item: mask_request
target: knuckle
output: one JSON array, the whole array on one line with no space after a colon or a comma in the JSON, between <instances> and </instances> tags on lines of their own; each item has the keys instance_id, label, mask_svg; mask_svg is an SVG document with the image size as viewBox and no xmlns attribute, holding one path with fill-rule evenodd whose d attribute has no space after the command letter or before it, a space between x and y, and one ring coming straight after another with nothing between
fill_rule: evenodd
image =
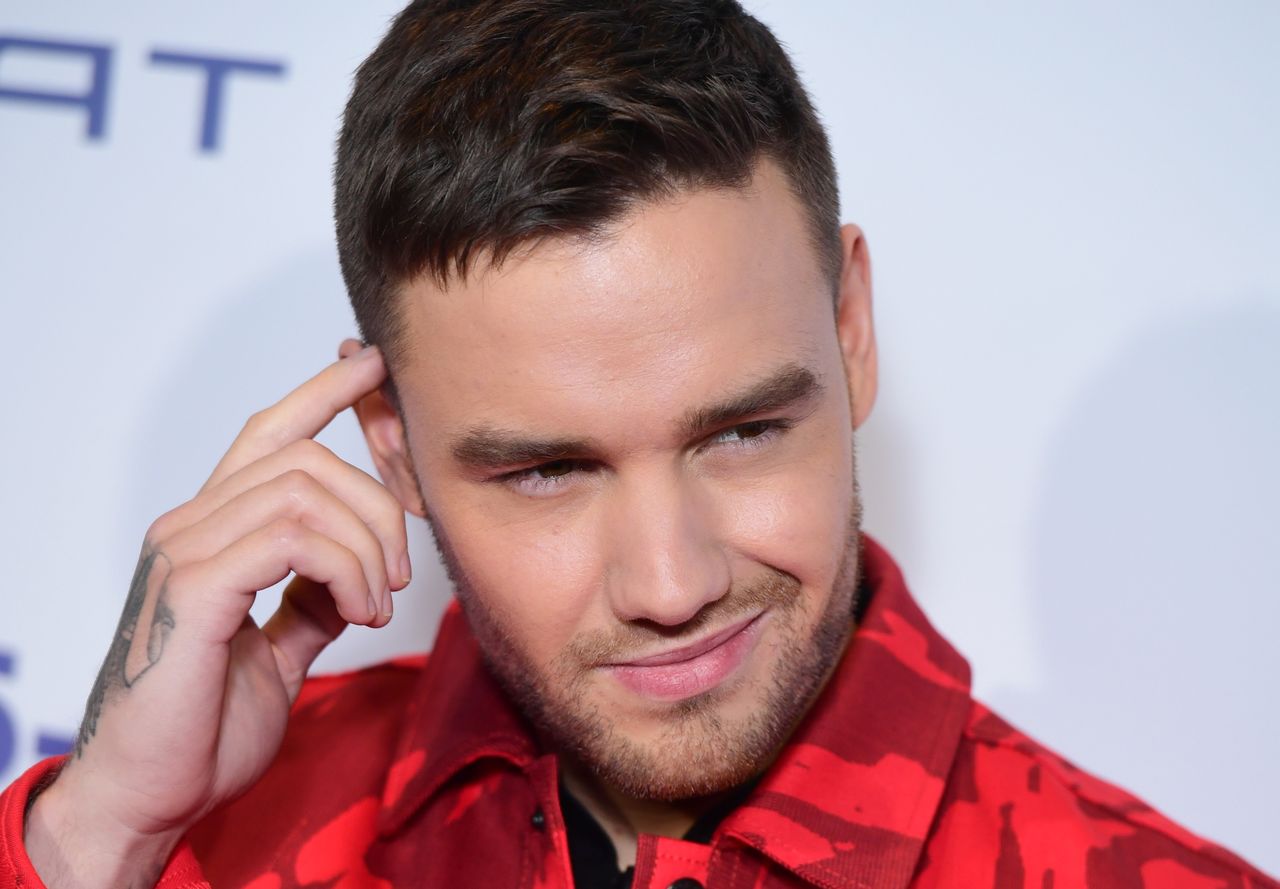
<instances>
[{"instance_id":1,"label":"knuckle","mask_svg":"<svg viewBox=\"0 0 1280 889\"><path fill-rule=\"evenodd\" d=\"M145 533L145 539L154 545L170 538L182 527L182 506L170 510L155 519L148 527Z\"/></svg>"},{"instance_id":2,"label":"knuckle","mask_svg":"<svg viewBox=\"0 0 1280 889\"><path fill-rule=\"evenodd\" d=\"M242 428L245 433L255 433L264 423L264 411L259 411L250 415L246 420Z\"/></svg>"},{"instance_id":3,"label":"knuckle","mask_svg":"<svg viewBox=\"0 0 1280 889\"><path fill-rule=\"evenodd\" d=\"M262 440L274 440L279 434L279 425L270 409L264 409L251 415L246 422L243 429L243 434L251 438Z\"/></svg>"},{"instance_id":4,"label":"knuckle","mask_svg":"<svg viewBox=\"0 0 1280 889\"><path fill-rule=\"evenodd\" d=\"M168 539L170 532L170 524L171 520L166 518L167 514L157 518L149 525L144 534L144 542L154 547L162 541Z\"/></svg>"},{"instance_id":5,"label":"knuckle","mask_svg":"<svg viewBox=\"0 0 1280 889\"><path fill-rule=\"evenodd\" d=\"M282 473L278 478L280 483L284 488L287 495L293 498L302 500L307 498L313 494L318 484L314 476L305 469L294 467Z\"/></svg>"},{"instance_id":6,"label":"knuckle","mask_svg":"<svg viewBox=\"0 0 1280 889\"><path fill-rule=\"evenodd\" d=\"M282 473L275 481L281 492L284 513L293 518L301 520L311 513L315 504L318 482L305 470L295 468Z\"/></svg>"},{"instance_id":7,"label":"knuckle","mask_svg":"<svg viewBox=\"0 0 1280 889\"><path fill-rule=\"evenodd\" d=\"M291 517L280 517L273 520L267 527L267 533L277 545L284 546L294 545L301 541L305 532L303 525L297 520Z\"/></svg>"}]
</instances>

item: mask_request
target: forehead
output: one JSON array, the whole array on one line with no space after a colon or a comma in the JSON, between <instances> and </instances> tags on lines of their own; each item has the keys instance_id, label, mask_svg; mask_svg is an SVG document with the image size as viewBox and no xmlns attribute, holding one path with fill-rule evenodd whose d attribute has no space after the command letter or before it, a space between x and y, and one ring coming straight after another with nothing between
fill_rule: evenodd
<instances>
[{"instance_id":1,"label":"forehead","mask_svg":"<svg viewBox=\"0 0 1280 889\"><path fill-rule=\"evenodd\" d=\"M444 289L426 278L410 283L402 296L411 348L397 381L412 426L417 416L437 431L454 431L464 423L562 433L565 424L600 427L611 414L624 414L631 424L663 421L744 378L756 379L785 362L806 364L834 337L831 285L822 273L802 209L776 165L762 163L748 189L701 189L637 207L601 237L547 240L513 254L499 267L484 267Z\"/></svg>"}]
</instances>

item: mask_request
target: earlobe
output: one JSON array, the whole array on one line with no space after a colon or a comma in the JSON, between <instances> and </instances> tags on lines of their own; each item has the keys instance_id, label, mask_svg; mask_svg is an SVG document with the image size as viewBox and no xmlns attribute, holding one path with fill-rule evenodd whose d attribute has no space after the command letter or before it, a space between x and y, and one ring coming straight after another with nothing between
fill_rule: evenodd
<instances>
[{"instance_id":1,"label":"earlobe","mask_svg":"<svg viewBox=\"0 0 1280 889\"><path fill-rule=\"evenodd\" d=\"M836 323L838 339L849 387L853 426L860 427L869 415L874 404L878 386L878 361L872 311L872 291L870 258L866 240L859 226L847 224L841 228L842 260Z\"/></svg>"},{"instance_id":2,"label":"earlobe","mask_svg":"<svg viewBox=\"0 0 1280 889\"><path fill-rule=\"evenodd\" d=\"M406 438L407 434L399 413L385 391L388 383L356 401L354 408L376 469L385 486L408 512L421 518L426 515ZM339 354L360 348L358 342L347 339L340 348Z\"/></svg>"}]
</instances>

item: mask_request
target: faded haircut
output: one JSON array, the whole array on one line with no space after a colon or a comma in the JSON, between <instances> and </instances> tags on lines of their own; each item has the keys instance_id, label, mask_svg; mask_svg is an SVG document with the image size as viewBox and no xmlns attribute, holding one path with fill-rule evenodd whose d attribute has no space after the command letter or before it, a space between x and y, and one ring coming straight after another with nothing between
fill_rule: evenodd
<instances>
[{"instance_id":1,"label":"faded haircut","mask_svg":"<svg viewBox=\"0 0 1280 889\"><path fill-rule=\"evenodd\" d=\"M762 156L778 164L807 214L815 255L834 292L840 268L837 181L826 134L788 56L770 31L732 0L420 0L403 10L359 70L344 114L335 167L335 221L340 264L363 339L381 347L391 368L400 367L407 345L398 314L398 293L406 282L426 274L445 286L483 261L497 265L514 249L548 237L597 235L637 204L688 189L744 187Z\"/></svg>"}]
</instances>

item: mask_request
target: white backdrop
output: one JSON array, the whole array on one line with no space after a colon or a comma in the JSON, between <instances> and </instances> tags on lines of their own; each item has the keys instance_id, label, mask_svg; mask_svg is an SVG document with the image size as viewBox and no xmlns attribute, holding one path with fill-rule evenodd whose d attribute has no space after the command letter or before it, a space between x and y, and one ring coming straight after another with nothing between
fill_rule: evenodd
<instances>
[{"instance_id":1,"label":"white backdrop","mask_svg":"<svg viewBox=\"0 0 1280 889\"><path fill-rule=\"evenodd\" d=\"M1274 639L1280 620L1280 166L1280 5L1255 3L906 4L762 0L748 3L789 45L834 136L847 218L863 224L872 248L883 365L881 399L860 443L869 529L890 546L931 617L974 663L977 692L1026 731L1272 872L1280 871L1280 647ZM332 142L353 69L375 43L399 2L166 3L8 0L0 11L0 281L5 335L0 353L9 405L0 437L0 528L6 577L0 604L0 782L73 735L150 520L194 494L246 417L327 363L353 326L337 269L329 210ZM349 630L321 663L334 670L429 646L447 592L423 528L411 528L418 575L386 631ZM372 472L353 419L344 415L320 440ZM22 98L39 91L79 97L67 102Z\"/></svg>"}]
</instances>

